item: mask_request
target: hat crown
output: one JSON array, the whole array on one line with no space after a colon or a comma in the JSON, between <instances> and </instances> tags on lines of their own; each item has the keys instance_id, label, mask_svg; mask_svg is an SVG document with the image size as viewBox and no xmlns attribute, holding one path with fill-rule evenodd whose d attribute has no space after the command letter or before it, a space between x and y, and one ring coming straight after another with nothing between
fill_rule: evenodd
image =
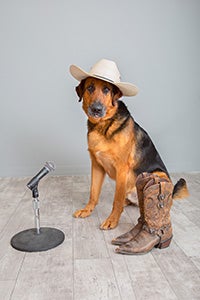
<instances>
[{"instance_id":1,"label":"hat crown","mask_svg":"<svg viewBox=\"0 0 200 300\"><path fill-rule=\"evenodd\" d=\"M110 60L104 59L102 59L96 63L90 70L89 74L94 75L102 79L105 79L114 83L115 82L120 82L120 74L117 66L115 62Z\"/></svg>"}]
</instances>

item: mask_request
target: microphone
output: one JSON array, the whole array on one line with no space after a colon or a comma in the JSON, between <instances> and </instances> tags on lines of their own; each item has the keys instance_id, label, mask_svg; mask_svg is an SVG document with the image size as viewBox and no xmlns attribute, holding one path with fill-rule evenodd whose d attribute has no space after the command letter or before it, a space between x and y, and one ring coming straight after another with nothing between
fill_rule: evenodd
<instances>
[{"instance_id":1,"label":"microphone","mask_svg":"<svg viewBox=\"0 0 200 300\"><path fill-rule=\"evenodd\" d=\"M34 191L36 187L37 188L39 182L44 176L50 172L55 170L55 166L53 162L46 162L43 168L28 182L27 186L30 190Z\"/></svg>"}]
</instances>

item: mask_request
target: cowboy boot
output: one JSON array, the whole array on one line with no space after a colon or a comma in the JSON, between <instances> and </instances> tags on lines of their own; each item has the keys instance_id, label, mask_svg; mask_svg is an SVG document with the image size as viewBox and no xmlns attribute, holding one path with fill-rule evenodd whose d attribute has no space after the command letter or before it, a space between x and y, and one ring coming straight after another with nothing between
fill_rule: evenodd
<instances>
[{"instance_id":1,"label":"cowboy boot","mask_svg":"<svg viewBox=\"0 0 200 300\"><path fill-rule=\"evenodd\" d=\"M142 173L137 177L136 182L136 187L138 199L140 213L140 217L138 218L138 222L131 230L126 233L119 236L111 241L112 244L117 245L121 245L130 241L142 230L142 227L144 222L143 203L143 189L147 182L152 179L154 175L149 173L145 173Z\"/></svg>"},{"instance_id":2,"label":"cowboy boot","mask_svg":"<svg viewBox=\"0 0 200 300\"><path fill-rule=\"evenodd\" d=\"M143 191L144 207L144 223L142 229L136 237L131 241L119 247L115 250L116 253L127 254L143 254L151 251L153 247L157 247L161 249L168 247L171 241L172 237L172 228L170 218L170 211L172 204L172 200L173 184L166 179L162 178L162 179L155 175L145 186Z\"/></svg>"}]
</instances>

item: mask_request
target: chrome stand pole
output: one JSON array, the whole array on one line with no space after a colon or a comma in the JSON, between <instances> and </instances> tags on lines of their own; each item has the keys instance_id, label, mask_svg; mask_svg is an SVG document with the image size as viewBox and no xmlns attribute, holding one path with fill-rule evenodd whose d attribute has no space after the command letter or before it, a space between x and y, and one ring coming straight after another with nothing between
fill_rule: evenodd
<instances>
[{"instance_id":1,"label":"chrome stand pole","mask_svg":"<svg viewBox=\"0 0 200 300\"><path fill-rule=\"evenodd\" d=\"M33 201L34 216L35 218L35 226L37 234L40 234L40 215L39 204L39 200L38 198L34 198Z\"/></svg>"}]
</instances>

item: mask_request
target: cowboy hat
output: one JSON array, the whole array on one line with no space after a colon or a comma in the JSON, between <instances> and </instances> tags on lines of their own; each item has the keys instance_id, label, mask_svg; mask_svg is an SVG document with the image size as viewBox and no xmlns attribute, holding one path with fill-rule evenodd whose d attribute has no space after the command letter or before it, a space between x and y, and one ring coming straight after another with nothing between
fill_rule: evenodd
<instances>
[{"instance_id":1,"label":"cowboy hat","mask_svg":"<svg viewBox=\"0 0 200 300\"><path fill-rule=\"evenodd\" d=\"M73 77L79 81L80 81L87 78L88 77L92 77L100 79L113 84L118 87L124 96L135 96L138 92L138 88L134 85L130 83L120 81L120 75L119 71L115 62L106 59L102 59L96 63L90 70L89 72L86 72L82 69L77 66L73 65L70 66L70 72Z\"/></svg>"}]
</instances>

